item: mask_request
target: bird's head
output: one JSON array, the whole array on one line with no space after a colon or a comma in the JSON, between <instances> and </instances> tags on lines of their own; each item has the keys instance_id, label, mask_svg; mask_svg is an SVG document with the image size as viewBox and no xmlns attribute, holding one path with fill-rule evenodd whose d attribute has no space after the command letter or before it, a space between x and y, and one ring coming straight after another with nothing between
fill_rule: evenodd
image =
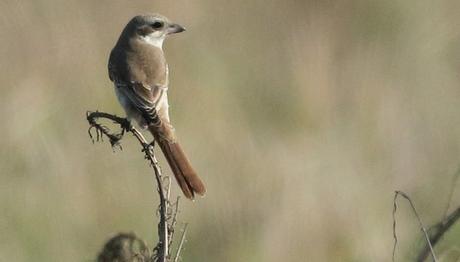
<instances>
[{"instance_id":1,"label":"bird's head","mask_svg":"<svg viewBox=\"0 0 460 262\"><path fill-rule=\"evenodd\" d=\"M134 17L127 25L124 31L132 37L137 38L155 47L162 48L163 40L168 36L172 34L179 33L185 31L185 28L178 24L172 22L164 16L157 14L148 14L146 15L139 15Z\"/></svg>"}]
</instances>

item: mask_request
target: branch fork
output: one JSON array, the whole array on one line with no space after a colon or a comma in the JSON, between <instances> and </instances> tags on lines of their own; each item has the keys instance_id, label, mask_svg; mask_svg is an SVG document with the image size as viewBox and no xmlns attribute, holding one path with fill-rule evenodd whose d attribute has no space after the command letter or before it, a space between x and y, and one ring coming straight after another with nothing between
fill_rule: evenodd
<instances>
[{"instance_id":1,"label":"branch fork","mask_svg":"<svg viewBox=\"0 0 460 262\"><path fill-rule=\"evenodd\" d=\"M145 255L146 252L139 253L133 252L132 257L127 261L163 262L174 261L178 261L185 239L187 224L184 227L181 239L174 258L172 256L171 247L173 243L174 234L177 223L177 214L179 211L179 196L173 204L170 199L171 178L162 174L161 169L154 153L154 142L148 143L144 136L126 119L112 114L101 112L90 112L88 111L86 115L89 126L88 133L93 143L103 141L104 136L108 138L113 150L118 146L122 151L121 140L128 131L137 139L141 146L145 158L153 169L160 202L157 209L160 219L158 226L158 235L159 241L153 250L153 255ZM114 240L121 241L138 241L138 238L132 234L120 234L108 241L104 249L98 257L98 262L103 262L114 261L114 259L123 259L118 257L107 259L107 251L111 254L118 253L111 250L106 250L108 246L113 247ZM121 131L114 133L106 126L98 122L99 119L107 119L120 126ZM126 255L126 251L121 253ZM117 245L121 247L125 245ZM112 245L107 244L112 243Z\"/></svg>"}]
</instances>

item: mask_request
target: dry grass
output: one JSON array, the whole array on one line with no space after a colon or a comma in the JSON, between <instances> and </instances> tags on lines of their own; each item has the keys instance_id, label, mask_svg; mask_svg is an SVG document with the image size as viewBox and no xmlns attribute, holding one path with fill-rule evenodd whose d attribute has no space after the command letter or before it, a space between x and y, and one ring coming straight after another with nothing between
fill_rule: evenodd
<instances>
[{"instance_id":1,"label":"dry grass","mask_svg":"<svg viewBox=\"0 0 460 262\"><path fill-rule=\"evenodd\" d=\"M460 74L460 26L458 1L379 1L375 0L327 1L136 1L37 1L5 0L0 3L0 63L1 77L0 115L4 122L0 143L0 257L13 261L91 261L107 237L119 231L133 231L152 244L156 225L146 213L156 202L150 171L134 145L127 145L122 153L107 154L107 144L93 146L87 136L86 110L98 109L121 114L106 72L107 57L122 27L135 14L150 11L159 12L186 26L187 33L176 36L165 45L171 72L172 117L182 141L209 188L207 197L194 203L184 203L181 218L190 223L184 261L306 261L390 261L392 248L391 217L393 190L399 189L411 194L424 221L428 224L440 219L446 205L452 174L457 168L460 150ZM399 215L400 258L410 258L420 243L414 242L420 235L408 208L402 205ZM458 228L453 228L437 252L441 258L458 255ZM459 191L454 197L453 208L459 204Z\"/></svg>"}]
</instances>

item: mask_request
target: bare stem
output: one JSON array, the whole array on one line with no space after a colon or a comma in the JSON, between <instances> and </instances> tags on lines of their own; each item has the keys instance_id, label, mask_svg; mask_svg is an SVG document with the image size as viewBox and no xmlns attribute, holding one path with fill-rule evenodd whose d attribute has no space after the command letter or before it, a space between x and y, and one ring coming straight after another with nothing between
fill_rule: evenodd
<instances>
[{"instance_id":1,"label":"bare stem","mask_svg":"<svg viewBox=\"0 0 460 262\"><path fill-rule=\"evenodd\" d=\"M180 243L178 247L178 249L176 253L176 255L174 259L174 262L178 262L180 255L181 251L183 247L184 241L185 243L187 228L188 224L185 224L182 235Z\"/></svg>"},{"instance_id":2,"label":"bare stem","mask_svg":"<svg viewBox=\"0 0 460 262\"><path fill-rule=\"evenodd\" d=\"M112 147L116 146L120 146L120 142L125 132L131 132L141 145L145 154L145 158L149 161L154 171L157 188L160 200L159 210L160 216L160 220L158 226L158 232L159 242L154 250L156 251L153 260L160 262L167 262L170 255L170 245L172 242L172 229L176 222L176 217L178 205L176 201L176 209L174 214L174 218L170 226L168 224L168 217L170 201L169 202L171 180L167 177L168 182L166 187L163 182L163 178L160 167L154 153L153 148L147 141L143 135L136 128L131 125L127 119L103 112L87 112L87 119L90 125L88 132L94 143L92 131L94 128L96 131L96 141L102 140L104 135L109 138ZM111 120L121 126L122 130L120 133L116 134L111 133L109 129L101 124L97 123L97 119L104 118Z\"/></svg>"},{"instance_id":3,"label":"bare stem","mask_svg":"<svg viewBox=\"0 0 460 262\"><path fill-rule=\"evenodd\" d=\"M432 226L428 229L428 232L430 236L430 241L433 247L434 246L435 246L446 232L450 229L452 225L460 219L460 207L459 207L451 213L445 218L443 220ZM420 252L416 261L425 261L425 260L430 252L430 247L427 243L424 248Z\"/></svg>"},{"instance_id":4,"label":"bare stem","mask_svg":"<svg viewBox=\"0 0 460 262\"><path fill-rule=\"evenodd\" d=\"M395 216L397 209L396 201L398 196L400 195L406 199L407 199L410 204L415 215L419 223L420 228L423 232L428 246L434 261L437 262L437 260L430 238L424 225L411 199L408 195L401 191L395 191L394 203L393 216L393 232L395 243L394 241L393 256L393 261L395 261L395 251L397 242L396 229L396 221Z\"/></svg>"}]
</instances>

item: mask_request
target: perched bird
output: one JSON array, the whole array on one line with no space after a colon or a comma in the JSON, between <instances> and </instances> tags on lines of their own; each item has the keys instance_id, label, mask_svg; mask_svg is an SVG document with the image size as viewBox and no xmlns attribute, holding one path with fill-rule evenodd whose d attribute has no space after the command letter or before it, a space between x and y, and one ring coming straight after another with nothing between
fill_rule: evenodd
<instances>
[{"instance_id":1,"label":"perched bird","mask_svg":"<svg viewBox=\"0 0 460 262\"><path fill-rule=\"evenodd\" d=\"M190 199L194 198L195 194L204 195L206 190L204 184L192 167L190 162L176 138L175 131L170 121L168 110L168 101L167 92L169 85L168 75L169 71L162 47L164 41L168 36L185 31L184 27L171 22L164 16L157 14L150 14L136 16L130 20L123 30L117 42L111 52L108 65L109 78L114 84L115 91L118 99L125 111L129 120L134 119L141 128L146 128L150 131L162 150L177 181L185 196Z\"/></svg>"}]
</instances>

